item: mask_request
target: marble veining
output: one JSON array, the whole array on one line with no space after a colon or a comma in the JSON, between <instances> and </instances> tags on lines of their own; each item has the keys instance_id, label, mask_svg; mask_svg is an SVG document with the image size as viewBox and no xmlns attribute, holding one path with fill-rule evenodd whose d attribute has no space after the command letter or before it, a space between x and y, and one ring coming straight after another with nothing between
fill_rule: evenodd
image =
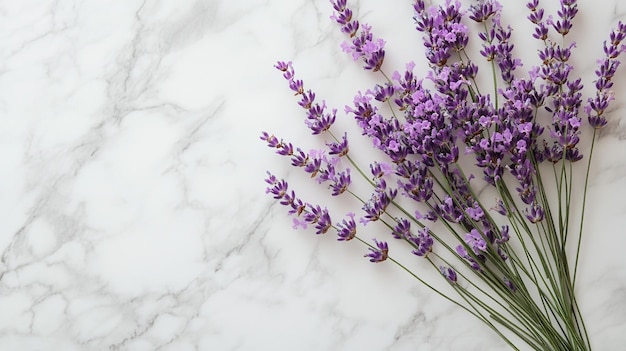
<instances>
[{"instance_id":1,"label":"marble veining","mask_svg":"<svg viewBox=\"0 0 626 351\"><path fill-rule=\"evenodd\" d=\"M338 48L343 37L329 19L332 10L328 1L236 0L125 0L31 0L0 3L0 296L0 350L445 350L502 350L506 346L484 327L429 292L391 265L372 265L363 258L363 248L304 231L293 231L287 214L263 193L266 168L297 182L301 177L257 139L263 129L290 139L313 143L302 123L302 113L273 64L278 60L292 60L305 83L341 111L357 89L365 89L379 78L361 70ZM616 350L626 342L626 267L624 260L626 205L625 79L618 79L609 128L600 137L591 183L580 287L581 303L596 350ZM420 37L413 29L410 1L353 1L356 14L388 42L387 63L392 70L410 60L423 63ZM601 42L618 19L626 19L626 7L617 0L580 1L581 12L575 24L581 73L590 87L596 57L601 55ZM507 5L506 19L524 29L524 5ZM304 187L303 194L315 196L316 189ZM340 123L352 125L347 116Z\"/></svg>"}]
</instances>

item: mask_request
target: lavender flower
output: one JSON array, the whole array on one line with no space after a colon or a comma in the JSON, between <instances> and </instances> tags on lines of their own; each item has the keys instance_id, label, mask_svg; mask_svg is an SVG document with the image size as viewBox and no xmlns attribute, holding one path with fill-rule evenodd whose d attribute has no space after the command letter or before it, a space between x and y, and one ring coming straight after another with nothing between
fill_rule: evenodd
<instances>
[{"instance_id":1,"label":"lavender flower","mask_svg":"<svg viewBox=\"0 0 626 351\"><path fill-rule=\"evenodd\" d=\"M509 226L507 225L503 225L500 233L500 237L494 241L500 245L505 243L509 241L510 238L509 233Z\"/></svg>"},{"instance_id":2,"label":"lavender flower","mask_svg":"<svg viewBox=\"0 0 626 351\"><path fill-rule=\"evenodd\" d=\"M347 191L348 187L351 183L350 169L349 168L333 177L331 187L333 196L337 196Z\"/></svg>"},{"instance_id":3,"label":"lavender flower","mask_svg":"<svg viewBox=\"0 0 626 351\"><path fill-rule=\"evenodd\" d=\"M501 7L499 3L492 1L479 1L478 3L471 6L470 9L470 13L469 18L479 23L486 21L497 13Z\"/></svg>"},{"instance_id":4,"label":"lavender flower","mask_svg":"<svg viewBox=\"0 0 626 351\"><path fill-rule=\"evenodd\" d=\"M487 244L482 235L476 229L472 229L469 233L466 233L464 239L468 246L471 247L475 254L480 254L487 251Z\"/></svg>"},{"instance_id":5,"label":"lavender flower","mask_svg":"<svg viewBox=\"0 0 626 351\"><path fill-rule=\"evenodd\" d=\"M561 0L561 7L558 11L559 20L555 22L551 21L548 21L554 28L557 32L563 36L567 35L572 27L572 21L575 16L578 12L576 0Z\"/></svg>"},{"instance_id":6,"label":"lavender flower","mask_svg":"<svg viewBox=\"0 0 626 351\"><path fill-rule=\"evenodd\" d=\"M449 267L440 266L440 271L443 276L451 283L456 283L457 281L457 275L455 270Z\"/></svg>"},{"instance_id":7,"label":"lavender flower","mask_svg":"<svg viewBox=\"0 0 626 351\"><path fill-rule=\"evenodd\" d=\"M396 224L394 227L392 232L392 236L397 239L405 239L411 237L411 226L410 222L406 219L404 218L400 218L402 219L398 219Z\"/></svg>"},{"instance_id":8,"label":"lavender flower","mask_svg":"<svg viewBox=\"0 0 626 351\"><path fill-rule=\"evenodd\" d=\"M450 222L457 223L461 221L464 216L461 210L450 196L446 196L442 203L437 206L436 210L438 215L442 217L446 220Z\"/></svg>"},{"instance_id":9,"label":"lavender flower","mask_svg":"<svg viewBox=\"0 0 626 351\"><path fill-rule=\"evenodd\" d=\"M382 178L382 177L390 174L394 172L393 171L392 167L388 163L382 162L377 162L375 161L374 163L370 164L370 170L374 178Z\"/></svg>"},{"instance_id":10,"label":"lavender flower","mask_svg":"<svg viewBox=\"0 0 626 351\"><path fill-rule=\"evenodd\" d=\"M608 123L604 115L605 110L608 108L609 104L614 98L614 93L610 90L613 85L612 79L620 64L618 57L626 50L626 46L621 44L626 36L626 24L620 21L615 29L610 35L610 43L604 42L604 52L606 56L602 59L598 61L599 68L594 72L598 78L595 82L596 93L594 98L589 98L584 109L588 117L589 124L595 129L599 129Z\"/></svg>"},{"instance_id":11,"label":"lavender flower","mask_svg":"<svg viewBox=\"0 0 626 351\"><path fill-rule=\"evenodd\" d=\"M347 214L348 219L343 219L342 222L337 224L337 229L338 241L348 241L353 239L356 235L356 223L354 219L356 215L351 212Z\"/></svg>"},{"instance_id":12,"label":"lavender flower","mask_svg":"<svg viewBox=\"0 0 626 351\"><path fill-rule=\"evenodd\" d=\"M418 235L410 235L407 237L408 241L412 244L415 249L411 252L420 257L425 257L432 251L432 247L434 243L434 241L431 235L428 227L424 227L418 231Z\"/></svg>"},{"instance_id":13,"label":"lavender flower","mask_svg":"<svg viewBox=\"0 0 626 351\"><path fill-rule=\"evenodd\" d=\"M376 191L372 195L369 201L368 201L363 205L362 209L366 214L360 221L365 224L379 220L397 194L397 189L387 189L385 180L380 178L376 187Z\"/></svg>"},{"instance_id":14,"label":"lavender flower","mask_svg":"<svg viewBox=\"0 0 626 351\"><path fill-rule=\"evenodd\" d=\"M526 5L531 10L531 14L527 17L535 26L535 30L533 34L534 38L544 41L548 38L549 29L543 19L544 13L543 9L538 8L538 0L533 0Z\"/></svg>"},{"instance_id":15,"label":"lavender flower","mask_svg":"<svg viewBox=\"0 0 626 351\"><path fill-rule=\"evenodd\" d=\"M289 82L289 86L292 91L294 91L296 96L301 95L300 106L307 110L307 118L305 121L306 125L311 129L314 135L323 133L329 130L336 118L336 110L334 109L330 112L326 112L326 105L324 101L320 104L315 102L315 94L310 90L304 91L303 81L299 80L295 80L295 72L291 62L278 61L274 67L283 73L283 77Z\"/></svg>"},{"instance_id":16,"label":"lavender flower","mask_svg":"<svg viewBox=\"0 0 626 351\"><path fill-rule=\"evenodd\" d=\"M441 6L436 10L431 11L425 9L425 5L423 0L416 0L414 5L416 26L417 30L426 34L424 38L424 45L427 49L426 56L432 65L436 67L440 67L444 66L453 53L462 51L468 43L468 29L461 21L462 18L461 5L459 1L447 1L445 6Z\"/></svg>"},{"instance_id":17,"label":"lavender flower","mask_svg":"<svg viewBox=\"0 0 626 351\"><path fill-rule=\"evenodd\" d=\"M316 229L317 229L316 234L323 234L327 232L332 226L331 219L327 210L328 209L323 209L318 205L314 206L309 206L310 210L304 214L304 219L307 223L314 224Z\"/></svg>"},{"instance_id":18,"label":"lavender flower","mask_svg":"<svg viewBox=\"0 0 626 351\"><path fill-rule=\"evenodd\" d=\"M294 218L294 228L301 227L305 229L308 224L313 224L317 230L315 234L325 234L332 226L330 215L327 209L323 209L318 205L305 204L301 200L297 198L294 191L289 192L288 183L283 179L279 179L274 175L268 172L268 177L264 180L269 185L266 189L266 193L272 194L275 199L281 200L279 204L291 207L290 214L295 214L299 218ZM303 220L299 219L302 214Z\"/></svg>"},{"instance_id":19,"label":"lavender flower","mask_svg":"<svg viewBox=\"0 0 626 351\"><path fill-rule=\"evenodd\" d=\"M496 205L491 209L493 210L500 214L504 216L508 216L508 212L501 198L496 200Z\"/></svg>"},{"instance_id":20,"label":"lavender flower","mask_svg":"<svg viewBox=\"0 0 626 351\"><path fill-rule=\"evenodd\" d=\"M544 218L544 212L542 207L536 204L532 204L534 205L527 209L526 210L526 216L528 220L532 223L537 223L543 220Z\"/></svg>"},{"instance_id":21,"label":"lavender flower","mask_svg":"<svg viewBox=\"0 0 626 351\"><path fill-rule=\"evenodd\" d=\"M351 54L354 60L362 59L365 64L364 69L371 70L375 72L381 69L384 59L385 53L384 49L385 41L381 39L374 39L370 26L366 24L360 25L358 21L352 21L352 12L347 6L347 2L343 0L331 1L335 11L331 17L336 22L340 25L343 32L349 35L351 42L343 42L342 49L347 53Z\"/></svg>"},{"instance_id":22,"label":"lavender flower","mask_svg":"<svg viewBox=\"0 0 626 351\"><path fill-rule=\"evenodd\" d=\"M408 178L406 181L398 180L398 188L403 190L404 195L418 202L425 202L429 200L433 194L433 190L434 184L432 179L428 174L428 170L423 163L408 163L404 165L408 168L410 164L415 166L411 173L407 174ZM407 168L403 168L403 170L408 170Z\"/></svg>"},{"instance_id":23,"label":"lavender flower","mask_svg":"<svg viewBox=\"0 0 626 351\"><path fill-rule=\"evenodd\" d=\"M335 166L339 161L338 157L347 155L347 139L345 135L342 142L327 144L331 155L336 155L337 157L328 158L324 150L311 150L308 154L299 148L295 148L291 143L287 143L266 132L262 132L261 139L267 142L268 147L277 149L276 153L283 156L290 156L292 166L301 168L313 178L317 179L319 183L330 182L333 196L337 196L347 191L351 181L350 168L341 171L337 171Z\"/></svg>"},{"instance_id":24,"label":"lavender flower","mask_svg":"<svg viewBox=\"0 0 626 351\"><path fill-rule=\"evenodd\" d=\"M479 264L467 251L463 245L457 245L455 249L456 253L462 258L466 260L467 263L473 270L478 271L482 271L482 269ZM483 257L479 255L475 257L481 258Z\"/></svg>"},{"instance_id":25,"label":"lavender flower","mask_svg":"<svg viewBox=\"0 0 626 351\"><path fill-rule=\"evenodd\" d=\"M485 214L484 212L478 203L479 202L474 202L474 205L471 207L467 207L465 210L466 213L472 220L477 222L484 218Z\"/></svg>"},{"instance_id":26,"label":"lavender flower","mask_svg":"<svg viewBox=\"0 0 626 351\"><path fill-rule=\"evenodd\" d=\"M512 292L516 292L517 289L514 283L510 281L507 277L504 277L503 280L504 283L507 288Z\"/></svg>"},{"instance_id":27,"label":"lavender flower","mask_svg":"<svg viewBox=\"0 0 626 351\"><path fill-rule=\"evenodd\" d=\"M386 242L374 239L376 247L370 247L368 248L370 252L363 256L370 258L370 262L378 263L385 261L388 257L388 246Z\"/></svg>"},{"instance_id":28,"label":"lavender flower","mask_svg":"<svg viewBox=\"0 0 626 351\"><path fill-rule=\"evenodd\" d=\"M340 142L327 143L327 147L328 146L330 150L329 154L332 155L336 155L340 157L347 155L349 151L347 136L347 133L343 133L345 134Z\"/></svg>"}]
</instances>

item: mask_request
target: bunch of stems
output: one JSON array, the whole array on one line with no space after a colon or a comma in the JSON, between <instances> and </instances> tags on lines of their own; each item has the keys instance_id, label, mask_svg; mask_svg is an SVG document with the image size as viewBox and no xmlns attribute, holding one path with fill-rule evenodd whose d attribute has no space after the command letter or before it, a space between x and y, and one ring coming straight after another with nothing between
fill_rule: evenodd
<instances>
[{"instance_id":1,"label":"bunch of stems","mask_svg":"<svg viewBox=\"0 0 626 351\"><path fill-rule=\"evenodd\" d=\"M591 350L591 344L575 293L576 279L580 259L587 192L595 142L600 123L595 123L582 181L572 164L579 160L576 145L551 141L560 146L560 158L543 157L541 146L548 152L547 137L540 138L541 132L533 132L535 138L524 152L532 168L527 181L535 191L531 206L520 198L519 180L507 173L487 180L481 187L489 187L498 199L499 212L490 210L478 193L473 174L478 168L465 165L457 159L446 163L434 154L421 153L416 162L427 164L425 176L432 181L431 196L419 202L417 207L430 215L420 216L404 202L391 198L388 204L375 219L394 233L402 217L429 234L435 244L420 254L456 294L448 294L388 253L387 245L371 244L355 231L347 240L356 239L377 255L371 261L389 260L440 296L463 309L487 325L513 349L518 350L518 340L538 351L552 350L573 351ZM493 100L492 111L500 112L506 98L502 90L511 87L513 80L511 73L516 64L502 66L497 64L494 54L485 49L483 56L488 57L493 84L487 89L481 89L473 75L469 74L462 85L469 105ZM564 79L545 91L533 85L532 89L544 98L532 106L532 124L539 127L542 118L563 106L562 98L568 92L577 93L577 83ZM387 191L380 179L370 177L347 149L342 155L374 194ZM472 67L469 55L462 46L455 52L456 58L433 62L431 77L435 77L446 67ZM382 45L379 41L378 55L365 56L366 68L380 74L383 86L398 86L397 78L392 80L382 67ZM482 39L488 47L497 41L506 42L507 35L497 21L480 20L484 28ZM291 213L310 215L311 223L319 223L319 215L313 207L305 204L296 205L295 194L285 201L286 189L271 192L294 209ZM392 103L392 97L402 99L396 91L381 103L389 115L390 125L401 125L411 118ZM303 95L303 107L309 111L315 96L310 93L307 97L300 81L296 81L286 64L281 63L276 67L283 71L296 95ZM345 27L353 38L359 29L345 9L345 0L332 2L340 14L333 18ZM447 201L452 208L467 210L469 204L482 213L479 220L462 212L460 218L452 219L440 208ZM292 147L264 133L263 139L283 155L294 155ZM497 133L503 132L495 122L471 137L489 140ZM334 116L325 128L314 130L314 134L328 134L335 145L342 142L331 126ZM626 27L620 23L619 30L612 34L612 44L616 49L626 34ZM546 48L567 52L564 32L560 46L540 36ZM417 240L397 234L394 238L402 240L416 252L423 249ZM367 208L365 197L346 185L339 193L346 192ZM580 133L571 131L567 124L553 127L559 133L577 138ZM478 250L467 240L470 233L485 246ZM341 231L341 224L329 224L319 227L322 234L331 228ZM444 151L451 153L453 147L472 147L457 140L459 145L447 145ZM504 224L508 228L495 235L484 228L500 228ZM436 220L443 231L430 231L429 226ZM400 179L401 175L397 172L388 176L387 183ZM582 196L577 197L576 183L584 182ZM368 28L361 41L373 41ZM570 11L575 2L562 2L564 8ZM393 159L392 163L400 168L404 160ZM581 203L580 213L573 213L576 203ZM610 59L615 59L624 49L620 47ZM605 92L598 87L597 97L605 97ZM529 6L534 12L538 2L531 1ZM442 12L453 13L455 5L451 7ZM310 159L308 154L301 163L301 167ZM540 215L528 215L533 210L540 211ZM459 111L443 111L452 115ZM560 64L567 65L567 56ZM600 118L604 108L595 117ZM599 79L607 79L599 74Z\"/></svg>"}]
</instances>

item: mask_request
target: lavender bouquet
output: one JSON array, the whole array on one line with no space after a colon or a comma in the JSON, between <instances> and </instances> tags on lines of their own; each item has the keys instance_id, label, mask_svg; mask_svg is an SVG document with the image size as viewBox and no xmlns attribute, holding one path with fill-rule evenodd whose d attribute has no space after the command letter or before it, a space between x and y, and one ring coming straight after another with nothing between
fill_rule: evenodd
<instances>
[{"instance_id":1,"label":"lavender bouquet","mask_svg":"<svg viewBox=\"0 0 626 351\"><path fill-rule=\"evenodd\" d=\"M338 221L332 221L328 208L299 199L288 183L268 171L267 192L288 208L296 227L313 226L316 234L336 232L338 241L358 241L367 247L366 257L372 262L391 261L437 294L481 320L515 350L522 342L535 350L591 350L591 345L575 294L588 181L596 135L607 123L605 112L613 99L612 80L620 63L619 56L625 49L626 25L620 22L604 43L604 54L597 62L594 96L583 100L581 78L573 77L570 59L575 45L567 37L578 11L576 0L561 0L556 16L547 16L536 0L529 0L527 17L534 27L533 37L541 43L537 64L522 72L522 61L515 57L510 28L501 23L501 6L496 0L478 0L465 10L459 1L447 0L444 4L427 6L423 0L413 1L415 28L422 33L429 73L424 79L414 76L412 63L390 75L384 70L385 40L375 37L371 27L356 20L345 0L331 0L334 12L331 17L349 38L341 47L367 70L379 74L381 83L357 94L345 113L354 117L360 129L378 151L366 151L373 156L368 170L355 160L346 134L333 129L338 110L330 109L295 76L292 62L278 62L275 67L282 73L306 114L306 124L313 134L324 138L326 148L308 152L265 131L260 138L320 184L326 184L333 196L350 196L357 200L360 208L349 212ZM452 288L444 291L391 256L388 242L381 236L369 243L362 235L372 231L403 242L414 255L423 259ZM589 152L578 149L582 128L590 128L592 132ZM467 50L470 39L480 42L480 56L474 59ZM576 162L586 162L585 172L574 171ZM575 177L584 181L584 190L575 190ZM582 213L572 213L573 202L581 203ZM487 75L489 84L479 84L479 77ZM476 59L489 69L480 71ZM381 226L366 226L377 221Z\"/></svg>"}]
</instances>

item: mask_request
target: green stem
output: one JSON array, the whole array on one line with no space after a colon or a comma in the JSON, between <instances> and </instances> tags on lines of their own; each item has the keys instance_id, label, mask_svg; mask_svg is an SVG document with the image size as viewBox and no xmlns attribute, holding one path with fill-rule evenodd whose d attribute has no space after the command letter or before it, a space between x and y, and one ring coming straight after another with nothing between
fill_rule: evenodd
<instances>
[{"instance_id":1,"label":"green stem","mask_svg":"<svg viewBox=\"0 0 626 351\"><path fill-rule=\"evenodd\" d=\"M595 143L597 131L595 128L594 130L591 143L586 172L584 185L583 190L583 194L581 214L581 219L578 238L576 247L576 251L574 267L573 275L572 279L572 287L575 287L576 280L582 239L583 233L585 214L587 195L591 165Z\"/></svg>"}]
</instances>

